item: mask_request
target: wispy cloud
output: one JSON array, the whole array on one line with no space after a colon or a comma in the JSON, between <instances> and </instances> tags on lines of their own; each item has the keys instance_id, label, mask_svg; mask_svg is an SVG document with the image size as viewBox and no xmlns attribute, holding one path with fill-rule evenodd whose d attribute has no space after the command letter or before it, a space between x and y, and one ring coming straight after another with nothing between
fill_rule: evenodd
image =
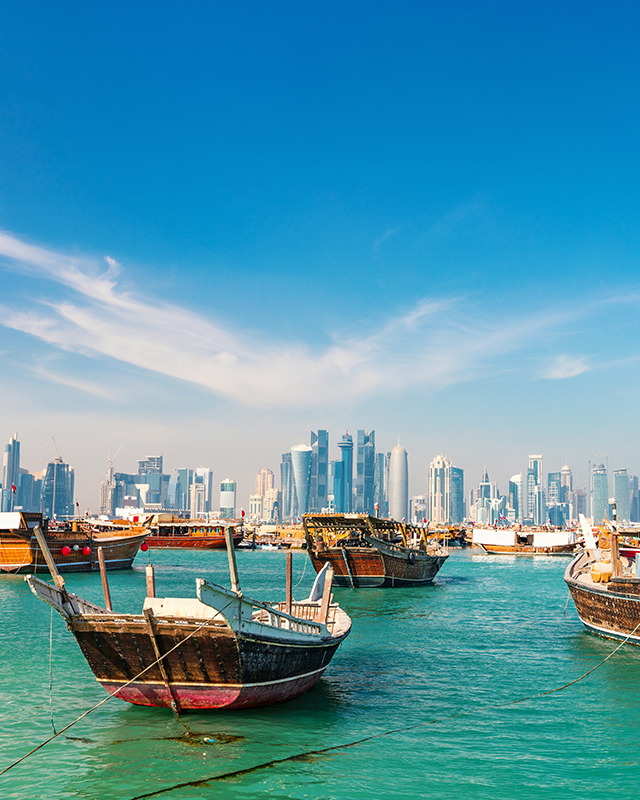
<instances>
[{"instance_id":1,"label":"wispy cloud","mask_svg":"<svg viewBox=\"0 0 640 800\"><path fill-rule=\"evenodd\" d=\"M579 357L563 355L558 355L546 369L543 373L543 377L549 379L561 379L574 377L591 369L583 357Z\"/></svg>"},{"instance_id":2,"label":"wispy cloud","mask_svg":"<svg viewBox=\"0 0 640 800\"><path fill-rule=\"evenodd\" d=\"M117 391L113 388L74 377L60 374L36 365L31 370L34 375L42 379L70 388L115 402L119 402L122 398L122 389Z\"/></svg>"},{"instance_id":3,"label":"wispy cloud","mask_svg":"<svg viewBox=\"0 0 640 800\"><path fill-rule=\"evenodd\" d=\"M113 258L105 257L108 269L97 259L69 256L22 242L8 233L0 233L0 255L10 260L13 268L38 278L45 277L67 287L73 300L30 302L29 306L0 308L2 325L31 335L59 349L92 357L108 357L143 369L202 386L220 395L253 407L295 407L334 404L375 394L401 392L411 388L432 389L473 379L504 368L505 357L528 348L537 337L553 334L571 322L566 311L545 310L534 314L485 319L464 301L420 299L411 309L378 325L375 334L349 339L336 336L333 345L319 354L302 344L252 338L215 325L203 317L169 303L146 300L118 288L115 278L122 268ZM582 361L560 356L549 377L565 377L588 368ZM105 396L101 387L76 383L76 388ZM53 373L49 379L64 382Z\"/></svg>"}]
</instances>

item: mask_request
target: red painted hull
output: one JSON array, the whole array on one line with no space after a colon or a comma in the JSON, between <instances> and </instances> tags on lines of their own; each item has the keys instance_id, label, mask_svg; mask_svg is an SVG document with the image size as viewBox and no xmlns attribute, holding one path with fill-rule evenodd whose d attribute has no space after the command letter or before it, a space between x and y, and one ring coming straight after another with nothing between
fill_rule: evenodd
<instances>
[{"instance_id":1,"label":"red painted hull","mask_svg":"<svg viewBox=\"0 0 640 800\"><path fill-rule=\"evenodd\" d=\"M146 538L147 543L150 548L204 549L225 549L226 545L224 535L204 536L157 536L151 535ZM243 534L234 534L233 540L236 547L243 538Z\"/></svg>"},{"instance_id":2,"label":"red painted hull","mask_svg":"<svg viewBox=\"0 0 640 800\"><path fill-rule=\"evenodd\" d=\"M310 675L255 686L241 685L188 685L176 683L171 684L172 697L165 686L160 683L139 683L133 684L117 694L118 698L136 705L159 707L169 707L174 696L183 710L200 710L224 708L234 709L266 706L293 699L310 690L317 684L325 670L324 668ZM102 681L103 688L112 695L119 689L118 684Z\"/></svg>"}]
</instances>

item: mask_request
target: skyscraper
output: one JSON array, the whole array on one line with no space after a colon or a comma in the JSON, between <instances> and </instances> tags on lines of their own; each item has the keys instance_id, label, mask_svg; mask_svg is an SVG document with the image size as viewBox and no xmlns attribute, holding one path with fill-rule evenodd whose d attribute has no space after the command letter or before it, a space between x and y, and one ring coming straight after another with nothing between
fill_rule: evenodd
<instances>
[{"instance_id":1,"label":"skyscraper","mask_svg":"<svg viewBox=\"0 0 640 800\"><path fill-rule=\"evenodd\" d=\"M389 474L390 453L376 453L375 458L374 489L374 511L377 504L379 516L385 518L389 516L388 496Z\"/></svg>"},{"instance_id":2,"label":"skyscraper","mask_svg":"<svg viewBox=\"0 0 640 800\"><path fill-rule=\"evenodd\" d=\"M280 466L281 480L282 504L281 514L283 520L289 520L293 518L296 512L295 503L295 488L292 463L292 454L290 452L282 454L282 461Z\"/></svg>"},{"instance_id":3,"label":"skyscraper","mask_svg":"<svg viewBox=\"0 0 640 800\"><path fill-rule=\"evenodd\" d=\"M391 454L389 470L389 514L390 518L400 521L408 519L409 506L408 497L408 461L407 452L400 444L392 449Z\"/></svg>"},{"instance_id":4,"label":"skyscraper","mask_svg":"<svg viewBox=\"0 0 640 800\"><path fill-rule=\"evenodd\" d=\"M358 430L357 435L356 485L356 500L355 511L359 513L368 513L373 514L374 508L375 449L375 431L368 433L363 430Z\"/></svg>"},{"instance_id":5,"label":"skyscraper","mask_svg":"<svg viewBox=\"0 0 640 800\"><path fill-rule=\"evenodd\" d=\"M274 488L274 474L272 470L265 468L258 470L256 477L256 494L264 497L267 491Z\"/></svg>"},{"instance_id":6,"label":"skyscraper","mask_svg":"<svg viewBox=\"0 0 640 800\"><path fill-rule=\"evenodd\" d=\"M623 521L630 521L631 516L630 511L630 483L627 469L621 469L613 471L614 495L616 503L616 515L618 520Z\"/></svg>"},{"instance_id":7,"label":"skyscraper","mask_svg":"<svg viewBox=\"0 0 640 800\"><path fill-rule=\"evenodd\" d=\"M592 473L591 477L592 483L592 514L594 525L602 522L608 515L609 500L608 477L604 464L594 464L592 468Z\"/></svg>"},{"instance_id":8,"label":"skyscraper","mask_svg":"<svg viewBox=\"0 0 640 800\"><path fill-rule=\"evenodd\" d=\"M138 461L138 474L148 474L163 473L163 455L159 456L148 456L144 459Z\"/></svg>"},{"instance_id":9,"label":"skyscraper","mask_svg":"<svg viewBox=\"0 0 640 800\"><path fill-rule=\"evenodd\" d=\"M341 460L344 462L343 471L345 507L344 512L351 512L353 508L353 438L347 431L338 443L338 446L341 452Z\"/></svg>"},{"instance_id":10,"label":"skyscraper","mask_svg":"<svg viewBox=\"0 0 640 800\"><path fill-rule=\"evenodd\" d=\"M221 482L220 487L220 517L224 519L234 519L236 515L236 482L228 478Z\"/></svg>"},{"instance_id":11,"label":"skyscraper","mask_svg":"<svg viewBox=\"0 0 640 800\"><path fill-rule=\"evenodd\" d=\"M198 516L203 512L210 512L214 510L215 504L213 498L214 473L212 469L204 467L197 467L194 473L194 482L204 487L204 494L203 499L198 500L195 507L198 509ZM194 502L192 499L189 506L194 509ZM201 490L198 490L198 496L202 494Z\"/></svg>"},{"instance_id":12,"label":"skyscraper","mask_svg":"<svg viewBox=\"0 0 640 800\"><path fill-rule=\"evenodd\" d=\"M573 482L572 471L566 463L561 470L560 474L561 478L560 483L561 483L560 498L559 498L561 502L565 503L569 502L571 494L573 490Z\"/></svg>"},{"instance_id":13,"label":"skyscraper","mask_svg":"<svg viewBox=\"0 0 640 800\"><path fill-rule=\"evenodd\" d=\"M526 509L524 521L531 524L540 525L543 521L543 500L542 489L543 467L543 459L542 455L529 455L529 465L526 478Z\"/></svg>"},{"instance_id":14,"label":"skyscraper","mask_svg":"<svg viewBox=\"0 0 640 800\"><path fill-rule=\"evenodd\" d=\"M511 522L522 523L524 519L524 494L523 477L521 473L512 476L509 481L509 507L510 511L509 518Z\"/></svg>"},{"instance_id":15,"label":"skyscraper","mask_svg":"<svg viewBox=\"0 0 640 800\"><path fill-rule=\"evenodd\" d=\"M309 511L309 495L312 447L304 444L300 444L291 448L291 456L297 504L297 515L300 516Z\"/></svg>"},{"instance_id":16,"label":"skyscraper","mask_svg":"<svg viewBox=\"0 0 640 800\"><path fill-rule=\"evenodd\" d=\"M41 508L43 515L51 518L73 516L75 511L74 498L74 470L59 457L49 463L43 480Z\"/></svg>"},{"instance_id":17,"label":"skyscraper","mask_svg":"<svg viewBox=\"0 0 640 800\"><path fill-rule=\"evenodd\" d=\"M313 430L310 435L310 443L312 450L310 473L309 502L309 510L318 512L327 506L328 484L328 434L326 430L318 430L316 434Z\"/></svg>"},{"instance_id":18,"label":"skyscraper","mask_svg":"<svg viewBox=\"0 0 640 800\"><path fill-rule=\"evenodd\" d=\"M452 461L441 454L431 461L429 469L429 515L430 521L441 524L451 522L461 522L464 516L464 499L463 470L452 466Z\"/></svg>"},{"instance_id":19,"label":"skyscraper","mask_svg":"<svg viewBox=\"0 0 640 800\"><path fill-rule=\"evenodd\" d=\"M333 466L333 484L334 506L336 513L345 513L347 509L345 490L346 485L344 472L345 462L341 460L331 462Z\"/></svg>"},{"instance_id":20,"label":"skyscraper","mask_svg":"<svg viewBox=\"0 0 640 800\"><path fill-rule=\"evenodd\" d=\"M9 441L5 448L3 462L2 497L2 501L0 508L3 511L11 511L16 504L16 494L19 483L20 461L20 443L17 439L17 432ZM16 486L16 493L11 487Z\"/></svg>"}]
</instances>

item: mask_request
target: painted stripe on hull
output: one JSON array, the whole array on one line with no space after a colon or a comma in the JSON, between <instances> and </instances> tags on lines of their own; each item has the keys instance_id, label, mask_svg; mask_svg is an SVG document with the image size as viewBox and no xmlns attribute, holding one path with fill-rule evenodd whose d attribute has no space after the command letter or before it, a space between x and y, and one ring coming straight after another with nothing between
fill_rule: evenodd
<instances>
[{"instance_id":1,"label":"painted stripe on hull","mask_svg":"<svg viewBox=\"0 0 640 800\"><path fill-rule=\"evenodd\" d=\"M602 637L618 640L624 640L628 638L628 643L640 646L640 635L636 634L631 636L627 634L602 628L586 621L580 617L580 620L588 631Z\"/></svg>"},{"instance_id":2,"label":"painted stripe on hull","mask_svg":"<svg viewBox=\"0 0 640 800\"><path fill-rule=\"evenodd\" d=\"M159 707L170 707L172 699L176 698L181 708L185 710L225 708L245 708L265 706L290 700L312 689L323 675L326 666L311 673L290 678L255 684L170 684L173 697L164 684L141 681L130 685L119 693L117 697L132 704ZM110 694L114 694L122 684L101 680L101 684Z\"/></svg>"}]
</instances>

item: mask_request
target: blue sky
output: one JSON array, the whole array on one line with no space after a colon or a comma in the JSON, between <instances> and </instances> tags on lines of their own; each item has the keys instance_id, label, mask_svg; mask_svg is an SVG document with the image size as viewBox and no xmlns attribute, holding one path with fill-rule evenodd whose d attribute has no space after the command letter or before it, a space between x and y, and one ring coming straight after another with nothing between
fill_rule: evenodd
<instances>
[{"instance_id":1,"label":"blue sky","mask_svg":"<svg viewBox=\"0 0 640 800\"><path fill-rule=\"evenodd\" d=\"M119 450L116 469L134 471L136 459L162 450L167 468L203 464L238 481L242 501L259 467L277 469L281 453L319 428L329 428L333 447L344 429L375 429L381 450L401 440L409 452L411 493L425 491L427 463L442 451L464 468L467 487L478 480L485 464L504 492L508 476L526 467L527 453L543 453L550 471L568 462L584 484L589 459L606 452L611 467L640 472L636 418L640 393L638 171L639 8L636 3L548 2L154 3L24 3L4 8L0 38L0 437L20 434L24 467L42 469L52 437L76 471L80 505L94 509L108 451Z\"/></svg>"}]
</instances>

